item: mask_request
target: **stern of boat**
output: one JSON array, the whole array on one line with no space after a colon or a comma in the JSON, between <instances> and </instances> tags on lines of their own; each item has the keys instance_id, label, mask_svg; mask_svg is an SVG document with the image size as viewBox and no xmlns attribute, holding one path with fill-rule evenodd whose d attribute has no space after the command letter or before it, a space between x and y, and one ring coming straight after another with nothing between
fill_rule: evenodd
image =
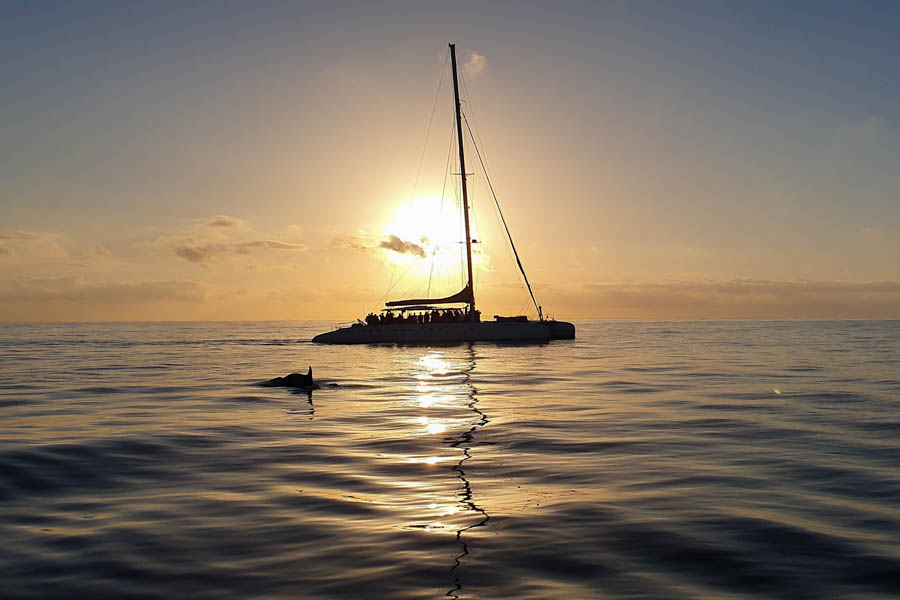
<instances>
[{"instance_id":1,"label":"stern of boat","mask_svg":"<svg viewBox=\"0 0 900 600\"><path fill-rule=\"evenodd\" d=\"M550 320L545 322L550 331L550 339L575 339L575 328L574 324L567 322Z\"/></svg>"}]
</instances>

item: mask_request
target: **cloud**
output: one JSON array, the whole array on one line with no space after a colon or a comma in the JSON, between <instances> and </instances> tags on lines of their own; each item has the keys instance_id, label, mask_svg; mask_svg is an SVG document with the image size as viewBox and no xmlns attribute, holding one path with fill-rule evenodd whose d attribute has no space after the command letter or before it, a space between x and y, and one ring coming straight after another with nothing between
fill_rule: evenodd
<instances>
[{"instance_id":1,"label":"cloud","mask_svg":"<svg viewBox=\"0 0 900 600\"><path fill-rule=\"evenodd\" d=\"M202 247L198 246L191 246L186 243L182 243L174 240L171 244L171 248L176 255L190 262L199 263L205 263L213 259L214 253L208 250L209 246Z\"/></svg>"},{"instance_id":2,"label":"cloud","mask_svg":"<svg viewBox=\"0 0 900 600\"><path fill-rule=\"evenodd\" d=\"M863 238L871 240L876 239L881 239L885 237L884 231L878 228L868 226L861 229L860 232Z\"/></svg>"},{"instance_id":3,"label":"cloud","mask_svg":"<svg viewBox=\"0 0 900 600\"><path fill-rule=\"evenodd\" d=\"M563 290L551 288L542 293L545 307L554 306L555 312L582 316L620 318L675 318L679 319L732 318L762 319L771 318L900 318L900 281L871 282L733 280L729 281L697 281L642 283L592 283Z\"/></svg>"},{"instance_id":4,"label":"cloud","mask_svg":"<svg viewBox=\"0 0 900 600\"><path fill-rule=\"evenodd\" d=\"M232 244L232 245L237 251L242 252L248 251L251 249L266 249L289 250L304 251L308 248L302 244L294 244L273 240L259 240L257 241L243 242Z\"/></svg>"},{"instance_id":5,"label":"cloud","mask_svg":"<svg viewBox=\"0 0 900 600\"><path fill-rule=\"evenodd\" d=\"M477 52L472 51L468 60L463 67L464 74L473 77L480 75L486 67L486 61L485 57Z\"/></svg>"},{"instance_id":6,"label":"cloud","mask_svg":"<svg viewBox=\"0 0 900 600\"><path fill-rule=\"evenodd\" d=\"M273 240L257 240L221 243L210 243L197 240L193 238L177 238L171 239L162 237L157 240L157 244L169 248L176 256L193 263L207 265L223 255L234 254L246 255L258 250L274 250L303 251L307 250L307 246L300 244L294 244Z\"/></svg>"},{"instance_id":7,"label":"cloud","mask_svg":"<svg viewBox=\"0 0 900 600\"><path fill-rule=\"evenodd\" d=\"M0 302L38 303L61 302L84 304L144 304L165 300L183 302L199 302L203 300L205 288L202 284L188 281L112 282L89 282L78 278L65 277L61 278L36 279L26 278L7 281L0 288Z\"/></svg>"},{"instance_id":8,"label":"cloud","mask_svg":"<svg viewBox=\"0 0 900 600\"><path fill-rule=\"evenodd\" d=\"M0 322L46 321L172 320L194 317L210 307L205 301L209 290L206 285L194 281L172 280L148 281L94 281L72 277L44 278L25 278L0 281Z\"/></svg>"},{"instance_id":9,"label":"cloud","mask_svg":"<svg viewBox=\"0 0 900 600\"><path fill-rule=\"evenodd\" d=\"M57 263L64 263L71 260L69 252L57 243L57 235L47 234L40 234L23 231L15 231L8 233L0 234L0 256L10 258L21 266L47 265Z\"/></svg>"},{"instance_id":10,"label":"cloud","mask_svg":"<svg viewBox=\"0 0 900 600\"><path fill-rule=\"evenodd\" d=\"M427 252L423 246L414 242L405 241L393 234L379 240L377 237L366 233L360 233L355 235L339 238L332 241L332 247L337 248L360 250L367 252L371 252L382 249L391 251L401 254L407 254L424 258ZM427 243L427 238L423 237L420 242Z\"/></svg>"},{"instance_id":11,"label":"cloud","mask_svg":"<svg viewBox=\"0 0 900 600\"><path fill-rule=\"evenodd\" d=\"M16 231L6 234L0 234L0 240L15 240L28 241L37 240L43 237L41 235L23 231Z\"/></svg>"},{"instance_id":12,"label":"cloud","mask_svg":"<svg viewBox=\"0 0 900 600\"><path fill-rule=\"evenodd\" d=\"M241 219L226 215L218 215L203 222L188 225L175 235L158 237L154 245L167 250L183 260L208 267L214 262L225 258L230 255L248 255L256 252L275 251L305 251L309 248L305 244L287 242L274 239L260 239L262 235Z\"/></svg>"},{"instance_id":13,"label":"cloud","mask_svg":"<svg viewBox=\"0 0 900 600\"><path fill-rule=\"evenodd\" d=\"M378 245L379 248L387 249L402 254L408 254L424 258L426 256L424 248L421 246L412 242L405 242L395 235L391 234L389 237L381 241Z\"/></svg>"},{"instance_id":14,"label":"cloud","mask_svg":"<svg viewBox=\"0 0 900 600\"><path fill-rule=\"evenodd\" d=\"M246 223L242 220L238 218L225 215L219 215L212 218L206 222L206 226L214 228L233 228L244 229L248 228Z\"/></svg>"},{"instance_id":15,"label":"cloud","mask_svg":"<svg viewBox=\"0 0 900 600\"><path fill-rule=\"evenodd\" d=\"M360 250L365 251L370 251L378 248L378 244L374 240L373 236L364 233L354 235L339 237L332 240L331 244L331 248Z\"/></svg>"}]
</instances>

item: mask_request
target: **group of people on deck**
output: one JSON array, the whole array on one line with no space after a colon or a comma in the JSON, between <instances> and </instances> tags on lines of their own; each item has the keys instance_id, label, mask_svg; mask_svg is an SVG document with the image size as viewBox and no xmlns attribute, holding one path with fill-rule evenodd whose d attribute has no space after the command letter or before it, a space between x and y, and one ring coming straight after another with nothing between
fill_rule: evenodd
<instances>
[{"instance_id":1,"label":"group of people on deck","mask_svg":"<svg viewBox=\"0 0 900 600\"><path fill-rule=\"evenodd\" d=\"M480 310L471 311L464 309L452 308L448 309L434 309L430 311L402 313L386 312L380 315L369 313L364 320L367 325L388 324L427 324L438 323L475 322L480 321Z\"/></svg>"}]
</instances>

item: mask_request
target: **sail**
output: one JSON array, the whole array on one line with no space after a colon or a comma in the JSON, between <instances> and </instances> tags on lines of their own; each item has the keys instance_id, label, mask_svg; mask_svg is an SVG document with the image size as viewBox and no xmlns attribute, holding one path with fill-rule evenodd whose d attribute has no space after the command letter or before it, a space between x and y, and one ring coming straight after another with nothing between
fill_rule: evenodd
<instances>
[{"instance_id":1,"label":"sail","mask_svg":"<svg viewBox=\"0 0 900 600\"><path fill-rule=\"evenodd\" d=\"M471 287L467 285L459 292L447 297L435 299L413 299L392 301L386 302L386 306L391 307L395 307L421 305L448 304L455 303L467 303L472 304L474 301L474 296Z\"/></svg>"}]
</instances>

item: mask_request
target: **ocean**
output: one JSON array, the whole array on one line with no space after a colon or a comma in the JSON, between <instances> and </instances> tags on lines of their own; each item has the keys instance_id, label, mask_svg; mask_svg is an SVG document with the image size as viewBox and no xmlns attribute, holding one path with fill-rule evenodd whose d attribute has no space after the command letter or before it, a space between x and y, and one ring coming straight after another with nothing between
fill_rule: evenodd
<instances>
[{"instance_id":1,"label":"ocean","mask_svg":"<svg viewBox=\"0 0 900 600\"><path fill-rule=\"evenodd\" d=\"M900 321L591 321L576 321L578 338L541 345L476 344L433 347L312 345L310 338L330 326L321 322L51 324L0 324L0 595L4 598L715 598L900 598ZM257 384L310 366L323 387L308 393Z\"/></svg>"}]
</instances>

